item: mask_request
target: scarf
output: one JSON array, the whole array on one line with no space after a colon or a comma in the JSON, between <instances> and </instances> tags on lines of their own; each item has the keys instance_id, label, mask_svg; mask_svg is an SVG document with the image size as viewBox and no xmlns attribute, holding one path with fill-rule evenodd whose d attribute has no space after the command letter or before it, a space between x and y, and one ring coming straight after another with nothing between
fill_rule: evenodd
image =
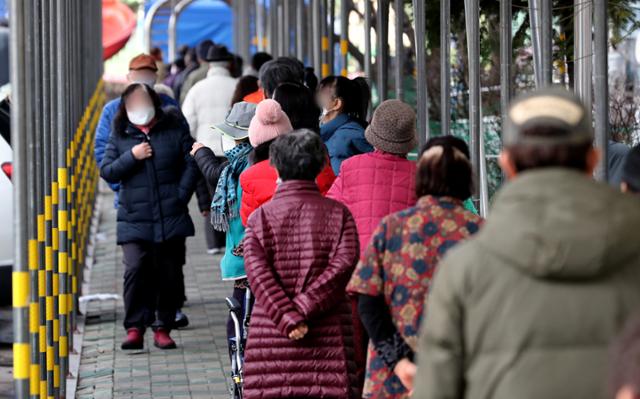
<instances>
[{"instance_id":1,"label":"scarf","mask_svg":"<svg viewBox=\"0 0 640 399\"><path fill-rule=\"evenodd\" d=\"M241 143L224 154L230 162L223 170L220 175L213 198L211 205L211 222L215 230L225 232L229 230L229 221L239 216L239 211L237 193L237 189L239 182L239 176L248 164L248 156L254 148L248 143Z\"/></svg>"}]
</instances>

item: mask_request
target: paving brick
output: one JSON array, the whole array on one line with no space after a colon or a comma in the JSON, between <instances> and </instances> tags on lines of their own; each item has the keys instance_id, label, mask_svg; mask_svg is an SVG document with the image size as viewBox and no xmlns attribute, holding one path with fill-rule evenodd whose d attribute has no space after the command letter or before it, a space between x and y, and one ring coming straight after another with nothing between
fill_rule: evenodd
<instances>
[{"instance_id":1,"label":"paving brick","mask_svg":"<svg viewBox=\"0 0 640 399\"><path fill-rule=\"evenodd\" d=\"M201 229L202 221L193 202L191 209L197 231L196 236L187 240L187 263L184 270L188 301L183 311L188 315L191 324L187 329L171 332L179 347L175 350L163 351L153 347L152 332L145 334L145 349L138 351L121 351L119 345L125 334L122 324L124 312L122 299L116 301L92 302L88 304L76 398L133 398L137 399L154 398L207 398L224 399L229 397L229 364L226 343L226 329L227 311L223 299L232 291L232 286L219 279L219 257L212 257L204 252L204 240ZM100 225L88 293L117 293L121 299L123 269L120 248L116 246L115 227L115 211L111 208L113 195L103 193Z\"/></svg>"}]
</instances>

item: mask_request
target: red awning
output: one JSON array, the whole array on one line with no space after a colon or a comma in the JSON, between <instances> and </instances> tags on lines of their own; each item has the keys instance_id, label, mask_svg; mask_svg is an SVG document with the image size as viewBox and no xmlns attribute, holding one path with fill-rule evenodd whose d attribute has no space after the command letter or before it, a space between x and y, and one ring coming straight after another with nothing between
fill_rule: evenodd
<instances>
[{"instance_id":1,"label":"red awning","mask_svg":"<svg viewBox=\"0 0 640 399\"><path fill-rule=\"evenodd\" d=\"M111 57L124 47L132 34L136 27L136 15L127 5L123 4L118 0L102 0L102 12L103 34L102 40L103 46L103 59L105 60Z\"/></svg>"}]
</instances>

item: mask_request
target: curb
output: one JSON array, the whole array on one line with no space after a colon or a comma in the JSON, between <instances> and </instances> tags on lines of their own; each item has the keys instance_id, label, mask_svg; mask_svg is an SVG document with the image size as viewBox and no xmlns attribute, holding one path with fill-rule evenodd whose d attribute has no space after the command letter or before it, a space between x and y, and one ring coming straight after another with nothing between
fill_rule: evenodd
<instances>
[{"instance_id":1,"label":"curb","mask_svg":"<svg viewBox=\"0 0 640 399\"><path fill-rule=\"evenodd\" d=\"M75 398L79 376L80 363L82 352L85 322L85 316L78 311L76 330L73 337L73 347L69 354L69 373L67 377L67 389L66 398L71 399ZM91 270L95 260L94 256L96 236L100 222L101 214L101 208L103 199L103 195L98 188L98 194L95 201L90 230L89 241L87 245L85 261L85 269L83 272L83 279L81 286L80 293L84 292L88 289L91 275Z\"/></svg>"}]
</instances>

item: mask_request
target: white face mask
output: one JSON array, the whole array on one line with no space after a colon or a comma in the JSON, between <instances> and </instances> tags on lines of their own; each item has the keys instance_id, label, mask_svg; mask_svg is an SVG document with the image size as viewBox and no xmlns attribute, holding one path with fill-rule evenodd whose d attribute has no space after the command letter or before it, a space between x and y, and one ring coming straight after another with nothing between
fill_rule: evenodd
<instances>
[{"instance_id":1,"label":"white face mask","mask_svg":"<svg viewBox=\"0 0 640 399\"><path fill-rule=\"evenodd\" d=\"M155 109L151 105L146 107L142 107L131 111L127 111L127 115L129 120L132 124L140 126L144 126L151 122L155 115Z\"/></svg>"},{"instance_id":2,"label":"white face mask","mask_svg":"<svg viewBox=\"0 0 640 399\"><path fill-rule=\"evenodd\" d=\"M222 151L225 152L229 151L235 147L236 147L236 142L233 140L225 136L221 136Z\"/></svg>"}]
</instances>

